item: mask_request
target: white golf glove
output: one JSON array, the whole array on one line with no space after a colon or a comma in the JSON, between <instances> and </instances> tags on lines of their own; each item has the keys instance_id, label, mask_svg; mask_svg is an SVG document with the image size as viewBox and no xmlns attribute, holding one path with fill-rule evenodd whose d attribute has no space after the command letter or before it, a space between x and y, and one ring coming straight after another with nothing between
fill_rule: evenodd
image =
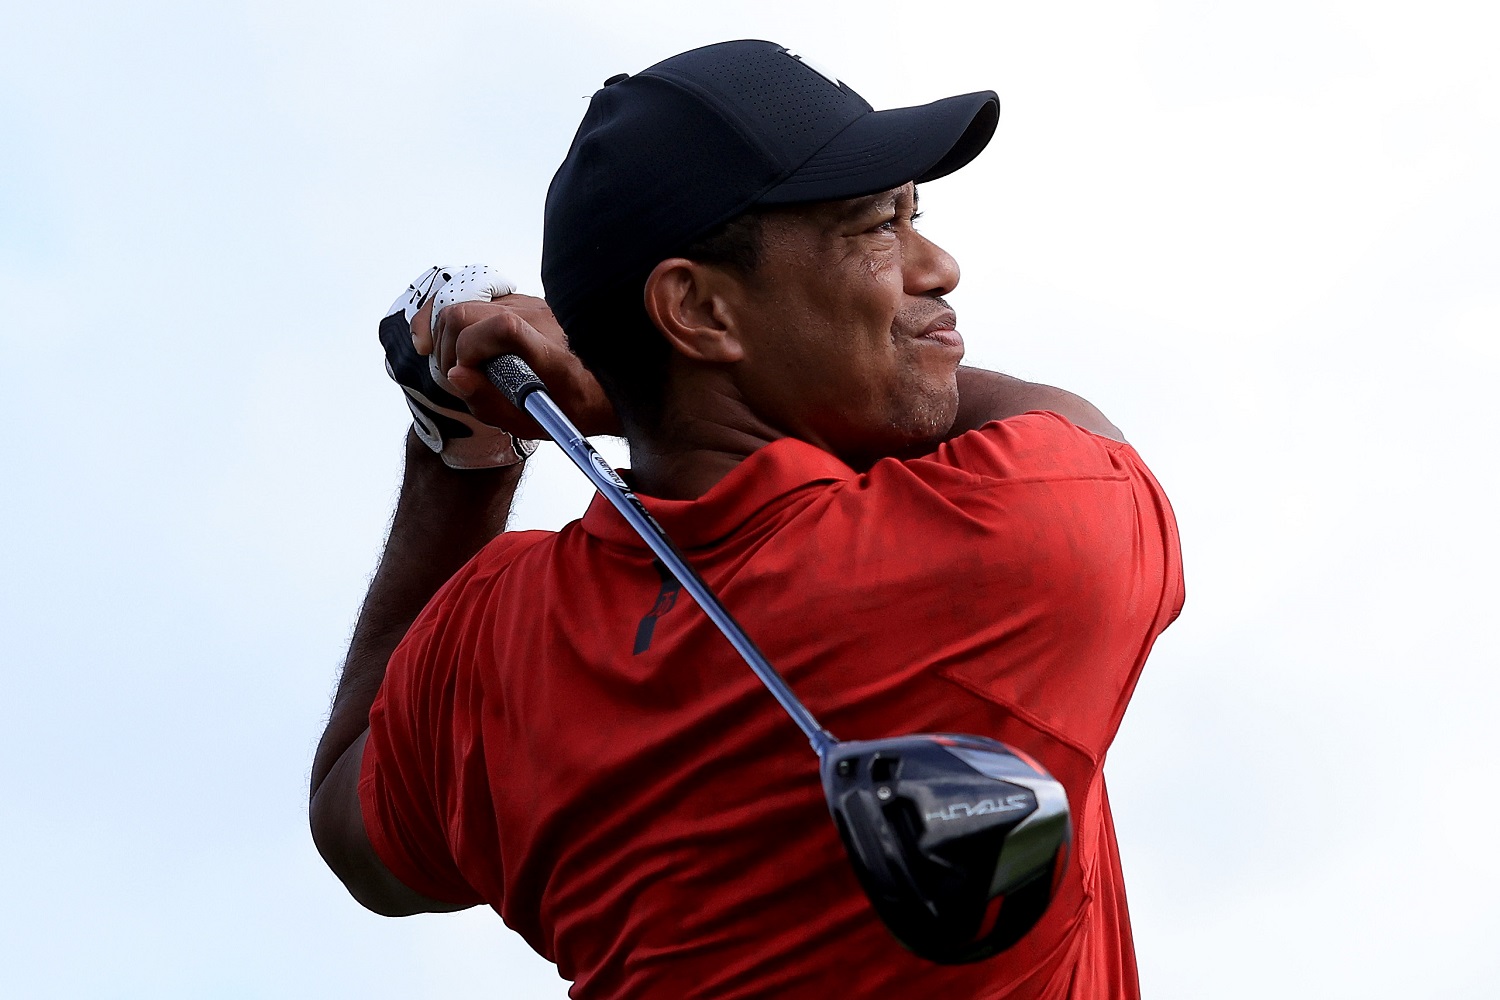
<instances>
[{"instance_id":1,"label":"white golf glove","mask_svg":"<svg viewBox=\"0 0 1500 1000\"><path fill-rule=\"evenodd\" d=\"M495 468L520 463L535 450L537 442L520 440L473 417L460 397L453 394L444 374L438 370L435 356L422 357L412 343L411 322L420 307L432 299L431 327L435 330L439 314L444 307L463 301L488 301L517 291L513 284L487 265L470 265L460 268L433 267L424 272L396 299L379 325L379 338L385 351L387 373L404 391L417 435L453 469Z\"/></svg>"}]
</instances>

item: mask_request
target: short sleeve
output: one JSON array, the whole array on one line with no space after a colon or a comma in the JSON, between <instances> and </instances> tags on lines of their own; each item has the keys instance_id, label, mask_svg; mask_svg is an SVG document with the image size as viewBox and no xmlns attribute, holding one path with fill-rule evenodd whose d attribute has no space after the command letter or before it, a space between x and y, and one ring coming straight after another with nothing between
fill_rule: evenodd
<instances>
[{"instance_id":1,"label":"short sleeve","mask_svg":"<svg viewBox=\"0 0 1500 1000\"><path fill-rule=\"evenodd\" d=\"M1002 421L994 421L945 442L932 457L934 461L985 479L1026 480L1117 475L1121 473L1120 452L1134 453L1130 445L1093 434L1052 411L1034 411Z\"/></svg>"},{"instance_id":2,"label":"short sleeve","mask_svg":"<svg viewBox=\"0 0 1500 1000\"><path fill-rule=\"evenodd\" d=\"M431 898L454 904L473 904L481 901L455 863L441 819L444 813L439 790L434 787L441 725L430 709L432 690L444 687L443 669L434 656L433 625L437 610L430 606L394 653L370 716L370 730L362 761L359 790L362 818L373 849L390 871L410 889Z\"/></svg>"},{"instance_id":3,"label":"short sleeve","mask_svg":"<svg viewBox=\"0 0 1500 1000\"><path fill-rule=\"evenodd\" d=\"M964 649L943 673L970 691L1024 715L1048 731L1100 760L1115 733L1153 641L1180 613L1184 595L1178 527L1164 492L1131 445L1091 433L1050 412L1034 412L987 425L954 438L931 455L905 463L907 468L948 505L929 504L927 509L954 510L946 529L929 528L928 550L950 553L944 565L965 591L952 602L965 609Z\"/></svg>"},{"instance_id":4,"label":"short sleeve","mask_svg":"<svg viewBox=\"0 0 1500 1000\"><path fill-rule=\"evenodd\" d=\"M488 876L500 863L493 840L493 791L483 722L500 697L499 686L486 683L493 672L496 582L523 553L553 533L520 530L499 535L438 590L393 653L371 712L359 783L362 817L373 848L392 873L412 890L437 900L460 905L499 904L502 890Z\"/></svg>"}]
</instances>

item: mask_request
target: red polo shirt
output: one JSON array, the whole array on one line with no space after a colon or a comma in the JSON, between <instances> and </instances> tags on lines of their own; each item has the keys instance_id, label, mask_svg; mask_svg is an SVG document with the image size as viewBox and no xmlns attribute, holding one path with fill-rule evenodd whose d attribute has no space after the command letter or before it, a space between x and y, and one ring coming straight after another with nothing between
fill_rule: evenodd
<instances>
[{"instance_id":1,"label":"red polo shirt","mask_svg":"<svg viewBox=\"0 0 1500 1000\"><path fill-rule=\"evenodd\" d=\"M1039 759L1068 789L1076 840L1062 891L1039 925L1007 953L971 966L939 967L910 955L885 931L860 891L823 802L815 758L803 737L688 596L662 576L646 548L601 497L561 532L510 532L492 542L436 595L394 655L372 714L360 785L364 821L380 858L411 889L444 901L488 904L570 980L574 998L947 997L981 998L1134 997L1138 993L1124 890L1101 767L1152 641L1178 614L1183 595L1176 525L1164 494L1131 447L1093 435L1050 413L1031 413L970 432L913 461L883 460L861 475L818 448L786 438L754 453L698 501L643 501L820 721L840 739L864 739L922 731L972 732L1000 739Z\"/></svg>"}]
</instances>

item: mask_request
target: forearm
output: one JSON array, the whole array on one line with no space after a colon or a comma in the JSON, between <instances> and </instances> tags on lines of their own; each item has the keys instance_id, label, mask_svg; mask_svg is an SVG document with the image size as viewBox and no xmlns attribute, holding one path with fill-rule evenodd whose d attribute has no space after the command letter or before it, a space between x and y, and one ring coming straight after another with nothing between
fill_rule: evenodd
<instances>
[{"instance_id":1,"label":"forearm","mask_svg":"<svg viewBox=\"0 0 1500 1000\"><path fill-rule=\"evenodd\" d=\"M314 794L342 755L361 737L368 725L368 716L391 654L432 595L484 545L503 531L521 474L522 464L491 470L453 470L409 432L402 487L386 546L357 620L327 726L314 758L310 790Z\"/></svg>"},{"instance_id":2,"label":"forearm","mask_svg":"<svg viewBox=\"0 0 1500 1000\"><path fill-rule=\"evenodd\" d=\"M959 405L956 419L949 436L955 436L994 420L1002 420L1034 410L1046 410L1058 413L1084 429L1117 440L1125 440L1119 429L1088 401L1072 393L1050 386L1029 382L999 373L962 366L958 373Z\"/></svg>"}]
</instances>

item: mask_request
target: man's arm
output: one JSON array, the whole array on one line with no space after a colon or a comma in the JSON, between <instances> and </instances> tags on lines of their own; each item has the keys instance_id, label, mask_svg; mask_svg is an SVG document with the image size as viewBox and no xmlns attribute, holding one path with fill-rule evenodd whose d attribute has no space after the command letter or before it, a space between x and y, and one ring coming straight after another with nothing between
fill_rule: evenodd
<instances>
[{"instance_id":1,"label":"man's arm","mask_svg":"<svg viewBox=\"0 0 1500 1000\"><path fill-rule=\"evenodd\" d=\"M401 883L376 856L362 821L358 786L369 715L393 652L430 598L468 560L504 529L521 475L522 464L493 468L452 467L428 445L414 432L407 434L404 480L386 547L358 618L328 724L314 758L310 795L310 821L315 842L325 861L362 905L389 916L464 908L420 895ZM553 398L586 434L618 433L619 422L600 386L567 349L565 336L543 300L511 293L491 301L453 301L442 309L434 331L429 323L434 304L429 300L411 316L409 336L418 356L435 356L452 390L471 413L494 428L534 439L546 434L529 416L516 410L480 371L487 360L509 353L521 355L546 383Z\"/></svg>"},{"instance_id":2,"label":"man's arm","mask_svg":"<svg viewBox=\"0 0 1500 1000\"><path fill-rule=\"evenodd\" d=\"M521 464L490 470L452 470L411 432L407 435L404 479L386 547L358 618L329 720L313 761L310 818L314 840L324 860L363 906L388 916L462 909L415 893L397 880L375 854L365 833L358 795L358 782L370 711L392 653L429 599L463 564L503 530L521 475Z\"/></svg>"},{"instance_id":3,"label":"man's arm","mask_svg":"<svg viewBox=\"0 0 1500 1000\"><path fill-rule=\"evenodd\" d=\"M1029 382L986 370L963 367L958 371L959 405L957 417L949 436L955 436L994 420L1001 420L1035 410L1046 410L1060 414L1079 427L1113 440L1125 441L1123 434L1093 405L1075 394L1050 386Z\"/></svg>"}]
</instances>

